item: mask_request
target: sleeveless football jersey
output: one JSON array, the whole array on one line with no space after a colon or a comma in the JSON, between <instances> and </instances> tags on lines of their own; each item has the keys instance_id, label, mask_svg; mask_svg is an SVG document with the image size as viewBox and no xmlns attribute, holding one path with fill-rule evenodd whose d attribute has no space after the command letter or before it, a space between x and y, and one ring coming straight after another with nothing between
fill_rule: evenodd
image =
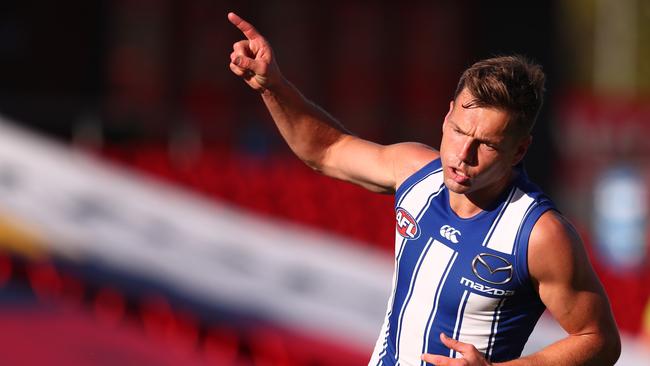
<instances>
[{"instance_id":1,"label":"sleeveless football jersey","mask_svg":"<svg viewBox=\"0 0 650 366\"><path fill-rule=\"evenodd\" d=\"M470 218L460 218L450 208L448 191L444 184L441 163L438 158L411 176L399 187L395 195L396 229L395 251L396 255L392 294L389 299L387 313L369 365L426 365L420 358L423 353L441 354L456 358L461 356L443 345L438 337L441 332L452 338L472 344L490 361L504 361L519 357L528 338L545 307L533 287L528 274L527 257L528 240L533 226L542 213L554 207L552 203L527 177L522 168L511 185L489 208Z\"/></svg>"}]
</instances>

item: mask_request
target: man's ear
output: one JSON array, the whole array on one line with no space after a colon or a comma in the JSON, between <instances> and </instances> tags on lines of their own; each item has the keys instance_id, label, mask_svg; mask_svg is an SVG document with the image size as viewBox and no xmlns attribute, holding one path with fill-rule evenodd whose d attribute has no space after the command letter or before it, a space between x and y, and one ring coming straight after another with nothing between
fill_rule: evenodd
<instances>
[{"instance_id":1,"label":"man's ear","mask_svg":"<svg viewBox=\"0 0 650 366\"><path fill-rule=\"evenodd\" d=\"M454 105L454 101L452 99L449 104L449 108L448 113L447 113L443 122L443 126L444 126L444 122L445 124L448 118L451 114L453 110Z\"/></svg>"},{"instance_id":2,"label":"man's ear","mask_svg":"<svg viewBox=\"0 0 650 366\"><path fill-rule=\"evenodd\" d=\"M529 135L520 139L517 146L512 165L513 166L517 165L522 160L526 153L529 147L532 142L532 135L529 134Z\"/></svg>"},{"instance_id":3,"label":"man's ear","mask_svg":"<svg viewBox=\"0 0 650 366\"><path fill-rule=\"evenodd\" d=\"M445 118L445 119L452 113L454 106L454 100L451 100L449 103L449 109L447 114Z\"/></svg>"}]
</instances>

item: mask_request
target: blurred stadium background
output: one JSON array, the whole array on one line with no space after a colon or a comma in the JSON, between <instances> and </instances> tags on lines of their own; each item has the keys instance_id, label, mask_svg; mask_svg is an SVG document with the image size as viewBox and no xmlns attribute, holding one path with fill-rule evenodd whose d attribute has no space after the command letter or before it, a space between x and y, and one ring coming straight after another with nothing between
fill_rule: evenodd
<instances>
[{"instance_id":1,"label":"blurred stadium background","mask_svg":"<svg viewBox=\"0 0 650 366\"><path fill-rule=\"evenodd\" d=\"M522 52L543 64L548 75L547 98L526 163L530 174L550 194L579 230L609 296L625 342L620 365L646 365L650 355L650 284L648 210L650 199L650 0L377 2L271 0L267 1L139 0L42 2L9 0L0 2L0 363L4 365L365 365L382 320L392 274L393 199L316 175L289 154L257 96L227 69L232 43L242 37L225 19L231 9L252 22L271 41L284 74L306 94L362 137L384 143L413 140L439 146L441 122L461 70L480 58L503 53ZM532 352L563 335L549 317L543 317L525 352Z\"/></svg>"}]
</instances>

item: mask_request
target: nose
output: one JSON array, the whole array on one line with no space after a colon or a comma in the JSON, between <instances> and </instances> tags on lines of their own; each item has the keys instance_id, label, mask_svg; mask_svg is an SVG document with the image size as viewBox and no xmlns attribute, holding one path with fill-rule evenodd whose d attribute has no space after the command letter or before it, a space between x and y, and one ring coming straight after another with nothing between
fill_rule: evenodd
<instances>
[{"instance_id":1,"label":"nose","mask_svg":"<svg viewBox=\"0 0 650 366\"><path fill-rule=\"evenodd\" d=\"M457 158L462 162L467 165L472 166L476 166L478 158L477 155L477 149L478 145L471 137L467 136L462 142L458 151Z\"/></svg>"}]
</instances>

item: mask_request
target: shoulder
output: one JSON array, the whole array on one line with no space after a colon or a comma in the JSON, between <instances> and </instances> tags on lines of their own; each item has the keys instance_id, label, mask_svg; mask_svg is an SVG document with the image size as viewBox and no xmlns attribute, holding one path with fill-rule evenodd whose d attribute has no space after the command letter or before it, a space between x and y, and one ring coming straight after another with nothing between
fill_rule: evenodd
<instances>
[{"instance_id":1,"label":"shoulder","mask_svg":"<svg viewBox=\"0 0 650 366\"><path fill-rule=\"evenodd\" d=\"M394 169L396 187L398 187L409 177L421 169L426 165L440 156L438 151L429 146L420 143L410 142L406 142L386 146L393 162L393 171Z\"/></svg>"},{"instance_id":2,"label":"shoulder","mask_svg":"<svg viewBox=\"0 0 650 366\"><path fill-rule=\"evenodd\" d=\"M530 236L528 254L529 271L532 278L536 282L561 278L572 278L581 268L590 267L582 241L572 224L556 210L548 210L540 216L533 228Z\"/></svg>"}]
</instances>

